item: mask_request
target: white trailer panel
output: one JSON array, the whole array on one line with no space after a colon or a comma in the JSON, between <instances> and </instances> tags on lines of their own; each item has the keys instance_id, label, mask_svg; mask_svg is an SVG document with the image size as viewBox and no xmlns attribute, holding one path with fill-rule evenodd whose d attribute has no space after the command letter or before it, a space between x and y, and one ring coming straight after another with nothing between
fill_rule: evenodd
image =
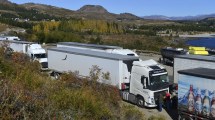
<instances>
[{"instance_id":1,"label":"white trailer panel","mask_svg":"<svg viewBox=\"0 0 215 120\"><path fill-rule=\"evenodd\" d=\"M11 48L15 51L13 52L17 52L26 53L26 48L27 44L20 44L14 43L10 43L9 47L10 45L10 49Z\"/></svg>"},{"instance_id":2,"label":"white trailer panel","mask_svg":"<svg viewBox=\"0 0 215 120\"><path fill-rule=\"evenodd\" d=\"M58 44L57 42L57 47L65 47L74 48L86 50L90 50L104 52L116 54L127 55L139 57L134 51L127 49L123 49L122 47L116 46L103 45L91 44L80 43L72 42L59 42Z\"/></svg>"},{"instance_id":3,"label":"white trailer panel","mask_svg":"<svg viewBox=\"0 0 215 120\"><path fill-rule=\"evenodd\" d=\"M181 70L189 69L194 68L200 67L209 68L215 69L215 57L213 56L208 56L192 55L178 55L180 56L175 56L174 61L174 70L173 68L174 75L173 73L174 77L174 83L178 83L178 71Z\"/></svg>"},{"instance_id":4,"label":"white trailer panel","mask_svg":"<svg viewBox=\"0 0 215 120\"><path fill-rule=\"evenodd\" d=\"M49 69L62 73L63 72L74 72L78 71L80 76L89 76L90 71L92 67L92 66L96 65L101 69L101 73L107 73L109 72L110 73L109 80L103 78L101 74L99 82L100 82L116 86L120 89L121 89L121 83L126 82L130 82L128 81L124 81L128 79L124 72L128 72L128 70L126 71L124 70L125 68L123 61L131 61L138 60L138 57L119 55L113 54L88 50L77 49L71 48L57 47L59 48L54 48L48 49L48 65Z\"/></svg>"},{"instance_id":5,"label":"white trailer panel","mask_svg":"<svg viewBox=\"0 0 215 120\"><path fill-rule=\"evenodd\" d=\"M215 119L215 105L213 101L215 100L214 96L215 88L214 90L215 82L215 69L201 68L195 68L193 69L189 69L178 71L179 75L178 88L178 109L182 112L188 113L192 115L199 115L199 117L209 118L210 120Z\"/></svg>"},{"instance_id":6,"label":"white trailer panel","mask_svg":"<svg viewBox=\"0 0 215 120\"><path fill-rule=\"evenodd\" d=\"M15 51L13 52L17 52L26 53L27 51L27 45L34 44L34 42L21 41L9 40L0 40L1 47L3 44L8 44L10 48L11 48Z\"/></svg>"}]
</instances>

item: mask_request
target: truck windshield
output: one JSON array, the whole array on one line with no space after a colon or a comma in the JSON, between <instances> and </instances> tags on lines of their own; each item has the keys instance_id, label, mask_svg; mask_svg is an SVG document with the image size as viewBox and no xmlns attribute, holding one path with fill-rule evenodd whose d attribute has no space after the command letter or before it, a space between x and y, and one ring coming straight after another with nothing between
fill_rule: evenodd
<instances>
[{"instance_id":1,"label":"truck windshield","mask_svg":"<svg viewBox=\"0 0 215 120\"><path fill-rule=\"evenodd\" d=\"M35 54L34 56L37 58L47 58L46 54Z\"/></svg>"},{"instance_id":2,"label":"truck windshield","mask_svg":"<svg viewBox=\"0 0 215 120\"><path fill-rule=\"evenodd\" d=\"M153 86L162 85L169 82L169 79L167 74L162 74L164 75L151 76L150 79L150 85Z\"/></svg>"}]
</instances>

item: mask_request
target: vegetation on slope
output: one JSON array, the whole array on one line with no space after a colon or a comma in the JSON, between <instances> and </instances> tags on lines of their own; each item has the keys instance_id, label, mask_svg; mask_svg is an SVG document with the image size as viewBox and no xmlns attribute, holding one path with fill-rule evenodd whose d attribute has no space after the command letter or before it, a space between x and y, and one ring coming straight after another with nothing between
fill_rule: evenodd
<instances>
[{"instance_id":1,"label":"vegetation on slope","mask_svg":"<svg viewBox=\"0 0 215 120\"><path fill-rule=\"evenodd\" d=\"M129 27L124 24L112 22L109 22L101 20L69 20L71 21L51 22L42 22L34 26L32 32L26 36L31 40L33 41L37 41L37 40L42 43L44 42L47 43L53 43L66 41L69 42L80 42L97 44L101 44L116 45L121 46L125 48L133 49L148 50L159 51L160 48L164 46L175 46L167 40L171 39L171 37L166 37L168 38L156 36L156 32L155 34L151 34L150 32L138 33L134 33L126 31L127 27Z\"/></svg>"},{"instance_id":2,"label":"vegetation on slope","mask_svg":"<svg viewBox=\"0 0 215 120\"><path fill-rule=\"evenodd\" d=\"M90 35L95 34L93 35L106 34L120 34L124 32L123 26L114 22L108 22L101 20L69 20L71 21L53 22L42 22L38 24L33 27L32 35L30 39L35 40L39 40L40 42L53 43L63 41L70 41L83 42L84 40L84 36L86 35Z\"/></svg>"},{"instance_id":3,"label":"vegetation on slope","mask_svg":"<svg viewBox=\"0 0 215 120\"><path fill-rule=\"evenodd\" d=\"M29 10L21 6L14 3L12 3L8 1L7 3L1 3L0 1L0 9L1 17L11 19L11 18L28 19L32 21L39 21L49 19L49 20L53 19L58 20L61 18L59 17L51 16L48 14L39 13L37 10L33 9L31 9Z\"/></svg>"}]
</instances>

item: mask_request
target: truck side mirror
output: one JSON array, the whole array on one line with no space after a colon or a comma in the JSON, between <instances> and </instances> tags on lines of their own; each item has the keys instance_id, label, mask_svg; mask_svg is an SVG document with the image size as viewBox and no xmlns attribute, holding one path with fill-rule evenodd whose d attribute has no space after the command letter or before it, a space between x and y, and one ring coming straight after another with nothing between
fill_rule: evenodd
<instances>
[{"instance_id":1,"label":"truck side mirror","mask_svg":"<svg viewBox=\"0 0 215 120\"><path fill-rule=\"evenodd\" d=\"M141 82L144 86L145 77L143 76L141 76Z\"/></svg>"}]
</instances>

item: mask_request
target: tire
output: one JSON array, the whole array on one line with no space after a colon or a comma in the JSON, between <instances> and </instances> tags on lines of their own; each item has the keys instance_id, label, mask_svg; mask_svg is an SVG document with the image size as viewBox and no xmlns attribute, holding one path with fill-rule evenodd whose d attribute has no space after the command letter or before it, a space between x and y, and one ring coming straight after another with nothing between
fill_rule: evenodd
<instances>
[{"instance_id":1,"label":"tire","mask_svg":"<svg viewBox=\"0 0 215 120\"><path fill-rule=\"evenodd\" d=\"M55 80L58 80L60 78L60 74L56 72L53 72L53 76Z\"/></svg>"},{"instance_id":2,"label":"tire","mask_svg":"<svg viewBox=\"0 0 215 120\"><path fill-rule=\"evenodd\" d=\"M178 120L194 120L194 119L188 116L182 115L179 114Z\"/></svg>"},{"instance_id":3,"label":"tire","mask_svg":"<svg viewBox=\"0 0 215 120\"><path fill-rule=\"evenodd\" d=\"M145 106L145 101L143 97L139 96L137 96L137 103L136 101L137 106L141 107L142 108L146 107Z\"/></svg>"}]
</instances>

